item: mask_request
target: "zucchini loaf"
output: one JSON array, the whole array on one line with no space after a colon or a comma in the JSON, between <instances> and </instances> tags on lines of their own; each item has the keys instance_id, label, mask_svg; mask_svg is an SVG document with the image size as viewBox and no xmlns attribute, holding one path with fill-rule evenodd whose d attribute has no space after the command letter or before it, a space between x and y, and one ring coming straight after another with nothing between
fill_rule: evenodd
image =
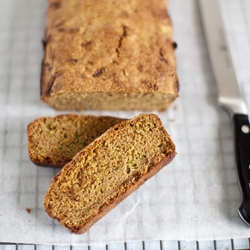
<instances>
[{"instance_id":1,"label":"zucchini loaf","mask_svg":"<svg viewBox=\"0 0 250 250\"><path fill-rule=\"evenodd\" d=\"M178 95L178 83L174 53L175 44L172 40L172 27L170 19L167 13L166 0L138 0L134 1L120 0L116 1L90 0L49 0L48 15L46 34L44 41L45 54L42 66L41 83L41 99L56 109L63 110L165 110Z\"/></svg>"},{"instance_id":2,"label":"zucchini loaf","mask_svg":"<svg viewBox=\"0 0 250 250\"><path fill-rule=\"evenodd\" d=\"M52 218L56 218L61 224L76 233L83 233L103 216L155 174L164 166L170 162L175 156L175 146L163 126L159 118L155 115L142 114L130 120L124 121L112 127L74 157L72 161L65 165L62 169L53 179L44 199L44 207L46 211Z\"/></svg>"},{"instance_id":3,"label":"zucchini loaf","mask_svg":"<svg viewBox=\"0 0 250 250\"><path fill-rule=\"evenodd\" d=\"M124 120L119 118L104 116L78 115L74 115L61 115L54 117L44 117L36 119L28 125L28 151L31 161L38 165L56 167L62 167L71 160L76 154L102 134L109 128Z\"/></svg>"}]
</instances>

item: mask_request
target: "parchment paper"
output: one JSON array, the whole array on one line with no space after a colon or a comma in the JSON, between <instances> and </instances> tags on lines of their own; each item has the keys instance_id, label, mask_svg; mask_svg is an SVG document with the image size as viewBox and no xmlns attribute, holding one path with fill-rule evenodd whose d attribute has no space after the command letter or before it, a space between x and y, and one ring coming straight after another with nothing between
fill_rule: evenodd
<instances>
[{"instance_id":1,"label":"parchment paper","mask_svg":"<svg viewBox=\"0 0 250 250\"><path fill-rule=\"evenodd\" d=\"M44 34L47 1L41 0L32 1L26 0L2 0L0 4L0 242L87 245L104 244L116 241L148 240L153 239L166 240L170 239L185 240L211 240L250 237L250 231L241 221L237 214L240 198L234 167L231 126L229 116L217 106L217 92L206 47L197 1L193 0L169 0L170 12L174 28L174 38L178 45L176 53L180 86L180 96L166 112L157 113L176 145L178 153L174 161L97 223L84 235L74 235L47 215L42 206L43 198L52 178L56 174L57 170L35 166L28 158L27 147L27 124L36 118L47 115L56 115L65 112L57 112L40 101L39 92L41 63L43 55L41 42ZM250 101L250 1L229 1L223 0L222 4L229 42L232 52L238 79L249 107ZM141 112L86 112L87 114L110 115L121 117L132 117Z\"/></svg>"}]
</instances>

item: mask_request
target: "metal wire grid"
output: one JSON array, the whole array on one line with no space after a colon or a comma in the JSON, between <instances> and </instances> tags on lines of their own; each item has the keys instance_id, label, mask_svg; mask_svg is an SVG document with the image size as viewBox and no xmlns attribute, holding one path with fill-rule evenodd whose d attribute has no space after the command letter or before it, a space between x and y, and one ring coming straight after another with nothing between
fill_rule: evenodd
<instances>
[{"instance_id":1,"label":"metal wire grid","mask_svg":"<svg viewBox=\"0 0 250 250\"><path fill-rule=\"evenodd\" d=\"M96 246L71 246L43 245L32 244L12 243L0 243L0 250L81 250L141 250L200 250L249 250L250 244L250 239L242 239L236 240L230 239L232 240L208 241L192 241L188 242L184 241L144 241L117 243L112 243L105 246L100 247Z\"/></svg>"}]
</instances>

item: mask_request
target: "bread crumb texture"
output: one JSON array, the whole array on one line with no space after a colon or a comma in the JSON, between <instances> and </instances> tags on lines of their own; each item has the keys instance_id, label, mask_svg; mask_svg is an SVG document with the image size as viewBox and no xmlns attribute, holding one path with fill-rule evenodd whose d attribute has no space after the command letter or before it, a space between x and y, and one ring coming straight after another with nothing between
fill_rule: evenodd
<instances>
[{"instance_id":1,"label":"bread crumb texture","mask_svg":"<svg viewBox=\"0 0 250 250\"><path fill-rule=\"evenodd\" d=\"M76 155L71 162L64 167L52 181L50 187L45 196L44 203L44 208L50 216L59 220L61 224L76 233L83 233L93 224L152 176L173 159L175 155L175 146L162 125L160 119L155 115L142 114L130 120L121 123L111 128L100 137Z\"/></svg>"},{"instance_id":2,"label":"bread crumb texture","mask_svg":"<svg viewBox=\"0 0 250 250\"><path fill-rule=\"evenodd\" d=\"M115 1L89 0L50 0L48 10L48 18L46 34L44 41L45 55L42 67L41 88L41 99L56 109L67 110L101 109L116 110L165 110L178 95L178 83L174 53L175 45L172 40L172 25L166 9L166 0L130 1L125 0Z\"/></svg>"},{"instance_id":3,"label":"bread crumb texture","mask_svg":"<svg viewBox=\"0 0 250 250\"><path fill-rule=\"evenodd\" d=\"M38 165L44 166L61 167L70 161L80 151L105 132L106 130L124 120L119 118L104 116L78 115L69 114L67 115L61 115L54 117L44 117L36 119L28 125L28 151L31 161Z\"/></svg>"},{"instance_id":4,"label":"bread crumb texture","mask_svg":"<svg viewBox=\"0 0 250 250\"><path fill-rule=\"evenodd\" d=\"M29 213L31 213L31 209L30 208L26 208L27 213L31 214Z\"/></svg>"}]
</instances>

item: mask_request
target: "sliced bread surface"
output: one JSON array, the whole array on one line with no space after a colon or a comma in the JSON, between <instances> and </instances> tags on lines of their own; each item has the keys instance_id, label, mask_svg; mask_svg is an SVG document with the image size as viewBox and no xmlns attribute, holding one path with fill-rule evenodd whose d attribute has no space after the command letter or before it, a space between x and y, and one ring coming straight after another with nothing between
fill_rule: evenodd
<instances>
[{"instance_id":1,"label":"sliced bread surface","mask_svg":"<svg viewBox=\"0 0 250 250\"><path fill-rule=\"evenodd\" d=\"M75 156L72 161L65 165L63 169L54 177L48 190L45 196L43 205L46 211L52 218L56 218L61 224L70 230L75 233L84 233L97 221L139 187L148 179L157 173L160 169L171 161L175 155L175 146L162 124L159 118L153 114L142 114L132 119L120 123L109 129L102 135Z\"/></svg>"},{"instance_id":2,"label":"sliced bread surface","mask_svg":"<svg viewBox=\"0 0 250 250\"><path fill-rule=\"evenodd\" d=\"M76 154L111 127L126 119L115 118L117 117L102 116L82 115L66 114L68 115L61 115L53 117L44 117L36 119L28 125L28 151L31 161L38 165L56 167L61 167L70 161Z\"/></svg>"}]
</instances>

